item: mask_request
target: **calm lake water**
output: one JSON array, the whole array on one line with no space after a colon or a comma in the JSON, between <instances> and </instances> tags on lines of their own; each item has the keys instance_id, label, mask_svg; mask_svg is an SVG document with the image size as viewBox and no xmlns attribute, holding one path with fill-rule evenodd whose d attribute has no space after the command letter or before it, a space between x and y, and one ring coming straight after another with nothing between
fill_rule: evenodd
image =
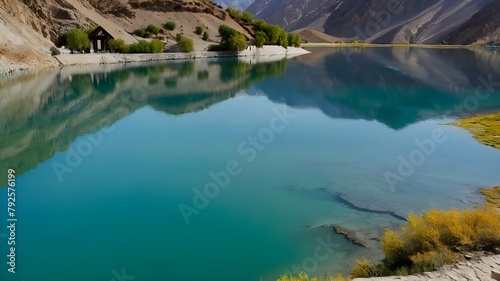
<instances>
[{"instance_id":1,"label":"calm lake water","mask_svg":"<svg viewBox=\"0 0 500 281\"><path fill-rule=\"evenodd\" d=\"M304 270L314 275L347 271L354 258L380 258L375 238L387 227L396 227L402 223L400 216L430 208L473 207L482 200L478 189L500 184L500 151L476 142L467 131L444 124L459 118L500 109L500 52L493 50L449 50L394 48L369 48L365 49L313 49L311 54L292 59L254 65L233 58L143 65L114 65L70 68L14 80L2 80L0 90L0 186L7 186L6 173L8 168L16 169L16 274L7 273L7 228L0 227L1 280L47 281L88 280L116 281L129 280L239 280L243 281L274 280L282 273ZM338 225L354 233L369 249L353 244L330 228L329 224ZM1 225L6 225L7 188L0 191Z\"/></svg>"}]
</instances>

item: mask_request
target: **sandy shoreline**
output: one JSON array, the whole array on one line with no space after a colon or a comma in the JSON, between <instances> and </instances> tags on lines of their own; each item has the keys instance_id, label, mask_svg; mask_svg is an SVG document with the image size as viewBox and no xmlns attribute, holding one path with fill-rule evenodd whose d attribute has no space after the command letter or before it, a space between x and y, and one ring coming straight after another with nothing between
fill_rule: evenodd
<instances>
[{"instance_id":1,"label":"sandy shoreline","mask_svg":"<svg viewBox=\"0 0 500 281\"><path fill-rule=\"evenodd\" d=\"M228 57L237 57L244 61L251 63L277 61L285 58L289 58L310 53L305 49L293 47L284 48L280 46L266 46L259 48L252 46L241 52L221 52L199 51L188 53L125 54L111 53L77 54L63 54L54 56L46 55L44 60L34 60L30 62L16 62L0 60L0 77L4 78L13 77L30 73L41 71L48 68L60 67L74 65L118 64L123 63L139 63L156 62L174 60L185 60L215 58Z\"/></svg>"},{"instance_id":2,"label":"sandy shoreline","mask_svg":"<svg viewBox=\"0 0 500 281\"><path fill-rule=\"evenodd\" d=\"M184 60L229 57L241 57L245 60L253 57L255 62L261 62L279 60L284 58L307 54L311 52L300 48L291 47L285 48L278 46L265 46L262 48L250 47L243 51L239 52L218 52L202 51L187 53L168 53L146 54L119 54L115 53L71 54L58 55L53 57L63 66L74 65L110 64L126 63L149 62L153 62L175 60Z\"/></svg>"},{"instance_id":3,"label":"sandy shoreline","mask_svg":"<svg viewBox=\"0 0 500 281\"><path fill-rule=\"evenodd\" d=\"M484 47L482 46L458 45L439 45L417 44L383 44L361 43L303 43L300 47L307 48L325 47L340 48L363 47L401 47L424 48L447 49L462 49L467 48Z\"/></svg>"}]
</instances>

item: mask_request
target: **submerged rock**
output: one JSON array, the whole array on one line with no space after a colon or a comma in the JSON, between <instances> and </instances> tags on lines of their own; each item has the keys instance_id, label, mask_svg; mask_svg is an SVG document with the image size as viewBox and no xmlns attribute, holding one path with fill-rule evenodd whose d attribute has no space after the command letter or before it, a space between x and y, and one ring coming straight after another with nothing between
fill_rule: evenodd
<instances>
[{"instance_id":1,"label":"submerged rock","mask_svg":"<svg viewBox=\"0 0 500 281\"><path fill-rule=\"evenodd\" d=\"M344 235L348 240L354 244L359 245L363 247L368 248L368 246L366 242L359 238L357 236L355 232L335 224L324 224L326 225L322 225L322 227L329 228L333 228L333 229L336 233Z\"/></svg>"}]
</instances>

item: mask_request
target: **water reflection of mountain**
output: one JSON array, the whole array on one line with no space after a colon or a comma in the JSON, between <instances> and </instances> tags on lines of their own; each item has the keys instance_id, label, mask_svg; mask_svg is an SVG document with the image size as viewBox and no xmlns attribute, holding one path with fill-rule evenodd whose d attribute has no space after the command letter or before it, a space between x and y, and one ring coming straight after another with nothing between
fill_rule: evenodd
<instances>
[{"instance_id":1,"label":"water reflection of mountain","mask_svg":"<svg viewBox=\"0 0 500 281\"><path fill-rule=\"evenodd\" d=\"M0 170L13 168L22 173L49 159L58 151L65 151L78 136L91 133L113 123L141 107L150 106L165 113L177 115L200 110L232 97L240 90L252 88L264 93L272 101L298 107L309 107L318 108L331 118L359 118L379 121L396 130L421 120L453 114L452 110L474 92L475 87L480 84L479 76L486 78L491 74L494 81L500 81L500 52L483 49L469 50L439 50L400 48L368 48L364 49L316 49L310 54L296 59L288 64L286 60L260 64L249 64L230 59L198 61L174 62L144 66L127 67L112 65L65 69L41 74L19 80L2 82L0 89ZM470 114L500 108L500 94L498 84L496 90L487 100L481 102L479 110Z\"/></svg>"},{"instance_id":2,"label":"water reflection of mountain","mask_svg":"<svg viewBox=\"0 0 500 281\"><path fill-rule=\"evenodd\" d=\"M151 106L157 110L176 115L202 110L214 104L232 97L239 91L266 77L279 75L285 72L287 64L286 60L269 63L252 65L232 60L209 61L198 61L173 62L148 66L123 67L117 66L102 66L64 69L6 82L0 89L0 171L12 167L20 174L34 168L40 163L49 159L57 152L68 150L69 146L78 136L91 133L111 124L144 106ZM2 179L0 186L5 186L6 182Z\"/></svg>"},{"instance_id":3,"label":"water reflection of mountain","mask_svg":"<svg viewBox=\"0 0 500 281\"><path fill-rule=\"evenodd\" d=\"M344 49L335 48L331 49L315 49L311 54L298 58L296 63L290 64L286 75L260 83L257 87L265 93L273 101L286 103L291 106L320 108L326 115L335 118L359 118L379 121L396 130L421 120L449 115L454 116L460 115L454 108L463 103L468 96L473 95L477 86L481 85L480 77L487 79L491 75L494 81L500 81L500 52L483 49L432 49L410 48L376 48ZM488 99L481 102L479 109L469 114L487 111L500 107L500 94L498 84L496 90Z\"/></svg>"}]
</instances>

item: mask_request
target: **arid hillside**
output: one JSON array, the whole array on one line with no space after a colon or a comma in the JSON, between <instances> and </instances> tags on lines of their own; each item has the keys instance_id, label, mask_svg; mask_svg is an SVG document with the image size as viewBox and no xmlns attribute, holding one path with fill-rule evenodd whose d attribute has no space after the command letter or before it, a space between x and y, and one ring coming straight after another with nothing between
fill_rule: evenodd
<instances>
[{"instance_id":1,"label":"arid hillside","mask_svg":"<svg viewBox=\"0 0 500 281\"><path fill-rule=\"evenodd\" d=\"M133 43L140 39L131 35L133 30L152 24L160 27L168 21L176 22L176 29L172 31L161 30L167 37L173 39L177 33L183 33L195 41L195 50L204 50L212 43L219 41L217 29L222 24L228 25L238 30L250 38L252 37L241 26L231 19L225 10L211 1L201 0L191 0L187 1L179 0L102 0L0 0L0 74L16 70L36 68L42 66L58 65L50 56L50 49L57 41L59 37L68 30L75 27L86 28L90 26L102 26L116 38L123 38L127 44ZM204 26L209 35L207 43L194 33L195 26Z\"/></svg>"}]
</instances>

